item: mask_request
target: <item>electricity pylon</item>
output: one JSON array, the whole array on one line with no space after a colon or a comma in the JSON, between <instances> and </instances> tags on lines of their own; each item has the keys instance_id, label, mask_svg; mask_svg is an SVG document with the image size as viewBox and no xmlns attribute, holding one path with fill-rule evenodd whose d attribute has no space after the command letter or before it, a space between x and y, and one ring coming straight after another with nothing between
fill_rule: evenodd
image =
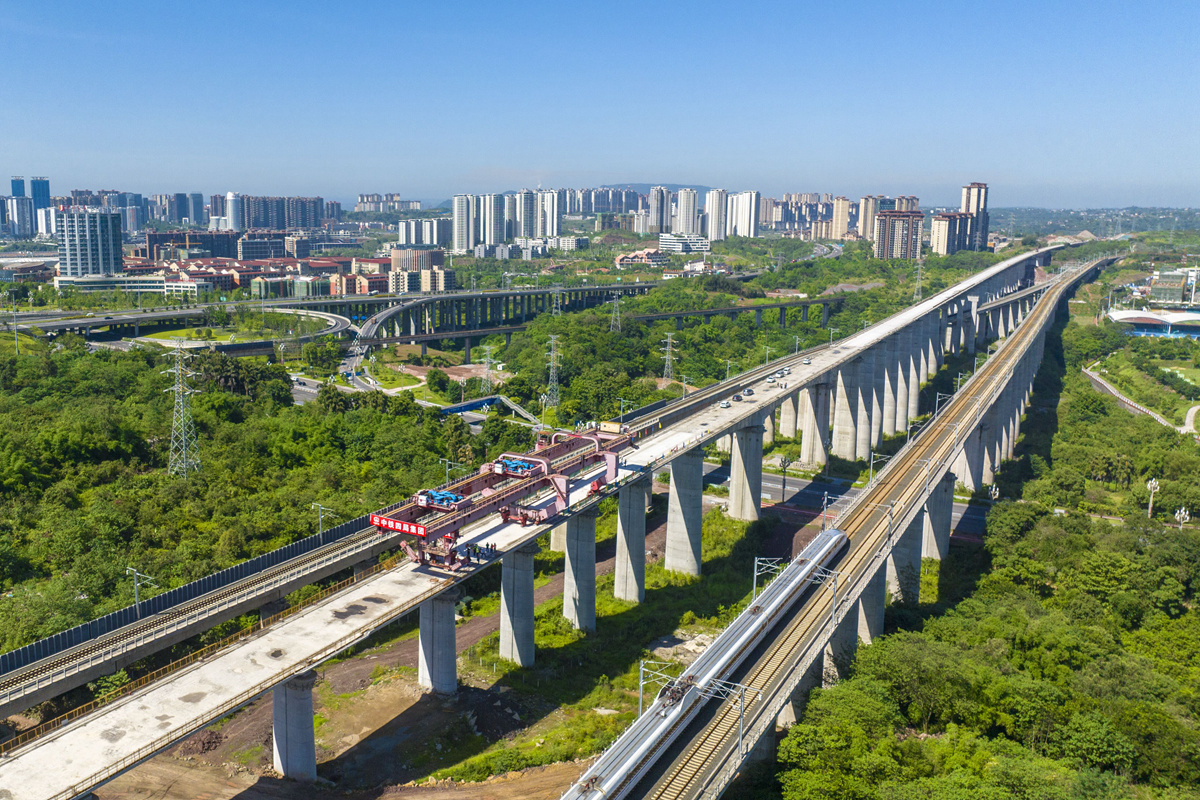
<instances>
[{"instance_id":1,"label":"electricity pylon","mask_svg":"<svg viewBox=\"0 0 1200 800\"><path fill-rule=\"evenodd\" d=\"M190 396L195 392L188 385L187 379L196 374L185 367L185 363L193 357L182 348L182 340L177 339L173 366L161 374L174 374L175 378L173 386L163 391L174 393L174 411L169 460L168 474L185 478L191 473L199 471L201 466L197 450L195 427L190 408Z\"/></svg>"},{"instance_id":2,"label":"electricity pylon","mask_svg":"<svg viewBox=\"0 0 1200 800\"><path fill-rule=\"evenodd\" d=\"M550 335L549 340L548 363L548 374L547 407L557 407L559 403L559 381L558 377L559 355L557 348L558 335Z\"/></svg>"},{"instance_id":3,"label":"electricity pylon","mask_svg":"<svg viewBox=\"0 0 1200 800\"><path fill-rule=\"evenodd\" d=\"M612 301L613 307L610 322L610 332L621 332L620 301L620 296L615 294Z\"/></svg>"},{"instance_id":4,"label":"electricity pylon","mask_svg":"<svg viewBox=\"0 0 1200 800\"><path fill-rule=\"evenodd\" d=\"M673 333L668 333L663 350L664 370L663 377L665 381L669 382L674 379L674 373L673 364L675 359L673 351Z\"/></svg>"}]
</instances>

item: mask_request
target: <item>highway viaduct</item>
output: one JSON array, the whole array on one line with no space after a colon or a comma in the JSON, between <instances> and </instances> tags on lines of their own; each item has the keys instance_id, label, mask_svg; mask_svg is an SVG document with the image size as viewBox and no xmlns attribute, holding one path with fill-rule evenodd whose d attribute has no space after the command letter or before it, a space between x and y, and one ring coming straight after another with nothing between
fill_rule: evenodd
<instances>
[{"instance_id":1,"label":"highway viaduct","mask_svg":"<svg viewBox=\"0 0 1200 800\"><path fill-rule=\"evenodd\" d=\"M502 566L501 652L522 667L533 665L532 544L539 534L561 525L566 556L565 614L578 629L595 627L595 506L605 495L618 495L617 598L644 601L645 496L651 475L664 468L671 469L666 567L692 575L700 572L702 448L731 436L730 515L740 520L758 519L761 500L762 440L768 427L790 436L803 431L805 462L818 466L832 454L851 459L866 457L882 436L903 433L920 409L914 407L915 389L936 372L945 356L979 346L981 310L1017 320L1034 308L1036 293L1026 293L1035 266L1049 263L1049 250L1011 258L836 344L786 357L708 388L629 423L639 442L636 451L622 453L618 477L597 494L587 488L603 467L572 475L569 507L543 524L525 527L489 516L462 531L463 542L495 545ZM177 668L73 721L65 719L40 735L7 747L0 765L0 786L16 799L78 796L265 692L275 691L276 763L283 773L303 778L315 775L309 669L411 610L420 609L421 684L446 694L456 690L453 620L454 585L471 573L449 575L408 562L364 571L339 590L238 641ZM215 607L264 602L310 567L288 562L187 599L188 603L83 642L7 669L0 679L0 710L21 709L99 669L108 670L191 626L211 626L220 616ZM978 417L953 422L955 477L969 487L987 483L998 460L1010 452L1018 436L1020 414L1041 350L1029 345L1022 360L995 382ZM904 532L870 578L875 603L863 615L869 636L881 629L882 591L910 597L920 556L941 557L948 534L950 481L944 477L910 483L926 493L903 508L912 520L901 520L888 530ZM305 558L345 568L396 542L364 529L310 550ZM948 424L926 425L913 442L940 440ZM757 402L716 404L749 386L757 389ZM784 367L792 369L786 390L766 378ZM980 385L982 370L963 390Z\"/></svg>"}]
</instances>

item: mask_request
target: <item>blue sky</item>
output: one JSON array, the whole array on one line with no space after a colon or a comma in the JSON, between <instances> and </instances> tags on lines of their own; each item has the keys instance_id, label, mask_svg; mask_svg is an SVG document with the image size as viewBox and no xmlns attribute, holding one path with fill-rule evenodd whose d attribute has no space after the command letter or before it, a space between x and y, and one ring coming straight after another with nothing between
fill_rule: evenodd
<instances>
[{"instance_id":1,"label":"blue sky","mask_svg":"<svg viewBox=\"0 0 1200 800\"><path fill-rule=\"evenodd\" d=\"M789 190L919 195L923 205L957 202L958 186L977 179L992 185L992 206L1200 205L1200 4L1193 2L867 2L849 3L721 2L487 3L465 2L15 2L0 0L0 46L6 71L0 89L0 175L48 175L54 194L74 188L321 195L345 200L366 191L396 191L421 200L531 186L584 186L628 182L694 183L778 195Z\"/></svg>"}]
</instances>

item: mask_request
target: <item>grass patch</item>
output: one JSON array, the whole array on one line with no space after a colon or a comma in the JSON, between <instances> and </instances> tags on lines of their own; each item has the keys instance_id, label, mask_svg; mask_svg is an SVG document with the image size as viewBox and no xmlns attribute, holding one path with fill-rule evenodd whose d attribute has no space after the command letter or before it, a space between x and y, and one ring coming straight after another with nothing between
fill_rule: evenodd
<instances>
[{"instance_id":1,"label":"grass patch","mask_svg":"<svg viewBox=\"0 0 1200 800\"><path fill-rule=\"evenodd\" d=\"M265 751L265 746L260 744L254 745L244 750L235 752L231 756L232 760L243 766L249 766L258 762L262 759Z\"/></svg>"},{"instance_id":2,"label":"grass patch","mask_svg":"<svg viewBox=\"0 0 1200 800\"><path fill-rule=\"evenodd\" d=\"M459 761L434 772L434 777L476 781L497 773L591 755L609 745L637 715L638 662L648 656L647 646L657 638L685 626L698 630L722 629L742 608L751 588L751 562L774 521L747 523L731 520L716 509L705 516L703 528L703 578L667 572L660 561L646 567L646 603L638 604L615 599L611 573L597 580L597 631L588 635L574 629L562 615L562 598L546 601L535 611L536 666L525 670L498 657L498 635L493 635L474 646L461 663L460 675L507 687L527 707L540 713L539 721L522 732L497 743L477 742ZM615 514L602 515L597 524L598 540L615 534ZM563 559L559 552L539 555L542 568ZM599 714L597 708L617 712Z\"/></svg>"}]
</instances>

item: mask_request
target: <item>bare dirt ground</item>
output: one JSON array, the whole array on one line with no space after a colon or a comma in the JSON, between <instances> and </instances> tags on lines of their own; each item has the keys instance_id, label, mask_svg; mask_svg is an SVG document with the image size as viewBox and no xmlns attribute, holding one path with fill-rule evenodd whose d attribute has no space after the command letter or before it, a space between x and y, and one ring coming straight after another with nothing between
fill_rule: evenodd
<instances>
[{"instance_id":1,"label":"bare dirt ground","mask_svg":"<svg viewBox=\"0 0 1200 800\"><path fill-rule=\"evenodd\" d=\"M410 783L429 771L409 762L450 726L467 721L493 741L551 716L546 709L523 708L512 696L484 685L463 685L457 697L443 700L422 692L416 684L418 640L407 637L323 668L314 696L315 711L325 722L318 727L318 772L325 781L315 786L275 778L271 769L271 698L268 694L223 723L206 729L95 791L99 800L251 800L349 797L364 800L383 797L480 798L537 800L555 798L582 772L583 764L564 763L493 778L485 783L415 787ZM780 506L772 508L781 519L764 548L767 555L789 557L811 539L819 525L810 514ZM460 654L499 629L499 614L467 618L455 631ZM658 513L649 518L646 545L650 562L662 558L665 546L666 514ZM605 574L615 569L615 540L597 547L597 575ZM560 573L534 592L537 605L563 593L563 577ZM387 670L410 667L374 683L372 675L379 666ZM656 493L666 493L666 486L656 485ZM719 502L705 497L706 508Z\"/></svg>"}]
</instances>

